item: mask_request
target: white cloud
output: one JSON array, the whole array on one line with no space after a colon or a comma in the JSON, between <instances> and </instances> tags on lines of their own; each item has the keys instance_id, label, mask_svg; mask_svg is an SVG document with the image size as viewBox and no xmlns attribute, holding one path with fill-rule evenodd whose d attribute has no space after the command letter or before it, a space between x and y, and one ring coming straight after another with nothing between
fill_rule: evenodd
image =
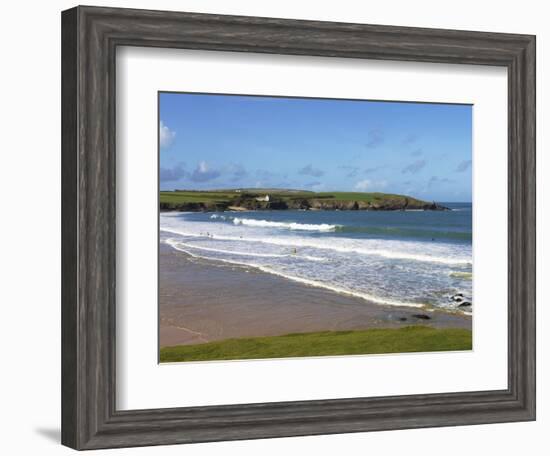
<instances>
[{"instance_id":1,"label":"white cloud","mask_svg":"<svg viewBox=\"0 0 550 456\"><path fill-rule=\"evenodd\" d=\"M356 183L355 188L356 190L363 191L370 189L371 185L371 180L367 179L366 179Z\"/></svg>"},{"instance_id":2,"label":"white cloud","mask_svg":"<svg viewBox=\"0 0 550 456\"><path fill-rule=\"evenodd\" d=\"M302 175L306 175L314 177L319 177L324 175L324 171L321 170L313 167L310 163L308 165L299 170L298 173Z\"/></svg>"},{"instance_id":3,"label":"white cloud","mask_svg":"<svg viewBox=\"0 0 550 456\"><path fill-rule=\"evenodd\" d=\"M360 181L355 184L355 189L362 192L369 191L379 191L383 189L387 186L387 181L383 180L376 181L368 179Z\"/></svg>"},{"instance_id":4,"label":"white cloud","mask_svg":"<svg viewBox=\"0 0 550 456\"><path fill-rule=\"evenodd\" d=\"M311 188L311 190L318 192L326 189L326 185L322 183L318 182L314 182L307 185Z\"/></svg>"},{"instance_id":5,"label":"white cloud","mask_svg":"<svg viewBox=\"0 0 550 456\"><path fill-rule=\"evenodd\" d=\"M159 171L160 181L165 182L177 181L186 175L186 172L182 163L180 163L172 168L165 168L161 167Z\"/></svg>"},{"instance_id":6,"label":"white cloud","mask_svg":"<svg viewBox=\"0 0 550 456\"><path fill-rule=\"evenodd\" d=\"M383 143L384 141L384 133L382 130L378 129L373 129L368 132L368 139L366 145L367 148L374 148Z\"/></svg>"},{"instance_id":7,"label":"white cloud","mask_svg":"<svg viewBox=\"0 0 550 456\"><path fill-rule=\"evenodd\" d=\"M418 160L408 165L402 169L402 173L408 173L415 174L417 173L425 167L427 163L426 160Z\"/></svg>"},{"instance_id":8,"label":"white cloud","mask_svg":"<svg viewBox=\"0 0 550 456\"><path fill-rule=\"evenodd\" d=\"M161 119L160 123L159 132L160 147L169 147L172 143L176 135L176 133L168 128L163 122Z\"/></svg>"},{"instance_id":9,"label":"white cloud","mask_svg":"<svg viewBox=\"0 0 550 456\"><path fill-rule=\"evenodd\" d=\"M240 164L233 163L226 167L226 168L223 173L227 173L232 174L231 181L235 182L239 181L248 176L248 172L245 167L241 164Z\"/></svg>"},{"instance_id":10,"label":"white cloud","mask_svg":"<svg viewBox=\"0 0 550 456\"><path fill-rule=\"evenodd\" d=\"M462 172L466 171L471 168L472 161L470 160L466 160L459 163L459 164L456 169L456 172Z\"/></svg>"},{"instance_id":11,"label":"white cloud","mask_svg":"<svg viewBox=\"0 0 550 456\"><path fill-rule=\"evenodd\" d=\"M190 178L193 182L204 182L209 181L215 179L221 175L220 171L216 169L212 169L205 161L201 161L191 175Z\"/></svg>"}]
</instances>

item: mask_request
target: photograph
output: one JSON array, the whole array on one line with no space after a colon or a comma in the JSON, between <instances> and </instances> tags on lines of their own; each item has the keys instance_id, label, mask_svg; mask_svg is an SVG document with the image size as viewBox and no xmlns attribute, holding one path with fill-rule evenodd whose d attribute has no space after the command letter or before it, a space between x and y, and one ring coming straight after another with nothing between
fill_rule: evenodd
<instances>
[{"instance_id":1,"label":"photograph","mask_svg":"<svg viewBox=\"0 0 550 456\"><path fill-rule=\"evenodd\" d=\"M158 92L159 199L159 362L205 361L472 350L472 105L460 104Z\"/></svg>"}]
</instances>

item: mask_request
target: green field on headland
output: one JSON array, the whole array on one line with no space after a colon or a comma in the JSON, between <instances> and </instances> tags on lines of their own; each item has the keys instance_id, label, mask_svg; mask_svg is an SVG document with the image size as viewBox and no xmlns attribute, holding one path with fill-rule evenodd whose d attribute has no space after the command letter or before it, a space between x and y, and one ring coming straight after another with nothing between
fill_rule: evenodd
<instances>
[{"instance_id":1,"label":"green field on headland","mask_svg":"<svg viewBox=\"0 0 550 456\"><path fill-rule=\"evenodd\" d=\"M230 339L202 344L165 347L160 349L160 362L206 361L221 360L277 358L371 354L472 350L472 331L465 329L438 329L426 326L409 326L403 328L358 330L354 331L329 331L291 334L278 336Z\"/></svg>"},{"instance_id":2,"label":"green field on headland","mask_svg":"<svg viewBox=\"0 0 550 456\"><path fill-rule=\"evenodd\" d=\"M369 193L357 192L314 192L299 190L261 189L227 189L223 190L198 191L188 190L160 191L160 210L198 211L219 211L240 209L245 210L281 210L290 209L313 210L386 210L421 209L430 210L444 210L445 208L436 204L420 200L410 196L394 194L373 192Z\"/></svg>"}]
</instances>

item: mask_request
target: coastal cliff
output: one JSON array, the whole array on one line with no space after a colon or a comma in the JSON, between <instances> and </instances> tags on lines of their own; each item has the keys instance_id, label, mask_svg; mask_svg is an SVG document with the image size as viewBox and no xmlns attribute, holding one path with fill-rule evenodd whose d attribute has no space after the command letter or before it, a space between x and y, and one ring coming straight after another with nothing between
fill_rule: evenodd
<instances>
[{"instance_id":1,"label":"coastal cliff","mask_svg":"<svg viewBox=\"0 0 550 456\"><path fill-rule=\"evenodd\" d=\"M449 209L439 204L419 200L410 196L380 193L347 193L343 192L321 193L292 190L272 190L267 189L259 191L227 190L205 191L177 191L160 193L160 211L206 212L234 210L234 211L283 210L356 210L379 211L417 210L430 210L441 211Z\"/></svg>"}]
</instances>

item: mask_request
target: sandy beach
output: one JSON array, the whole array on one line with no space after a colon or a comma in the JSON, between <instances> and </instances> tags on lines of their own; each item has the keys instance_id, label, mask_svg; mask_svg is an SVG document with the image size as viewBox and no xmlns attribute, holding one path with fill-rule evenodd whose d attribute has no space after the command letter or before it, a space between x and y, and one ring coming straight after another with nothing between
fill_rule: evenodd
<instances>
[{"instance_id":1,"label":"sandy beach","mask_svg":"<svg viewBox=\"0 0 550 456\"><path fill-rule=\"evenodd\" d=\"M328 330L357 330L361 329L399 327L420 324L441 328L472 328L471 316L440 311L427 312L423 309L405 307L385 306L319 288L312 287L253 269L193 258L161 242L159 249L159 332L160 347L209 342L231 338L279 335ZM418 315L429 316L430 319L422 319Z\"/></svg>"}]
</instances>

